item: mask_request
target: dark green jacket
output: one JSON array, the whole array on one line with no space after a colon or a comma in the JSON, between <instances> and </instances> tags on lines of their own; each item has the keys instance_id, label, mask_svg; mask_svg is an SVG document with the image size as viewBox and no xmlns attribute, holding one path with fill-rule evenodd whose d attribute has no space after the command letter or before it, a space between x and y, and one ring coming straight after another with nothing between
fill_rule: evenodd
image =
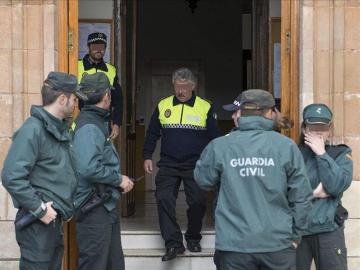
<instances>
[{"instance_id":1,"label":"dark green jacket","mask_svg":"<svg viewBox=\"0 0 360 270\"><path fill-rule=\"evenodd\" d=\"M76 169L79 176L79 183L76 195L75 206L80 207L83 203L96 188L95 184L105 184L113 187L111 200L105 204L105 208L110 211L116 207L117 202L120 197L120 193L114 188L119 186L121 182L120 160L112 141L108 139L109 135L108 130L108 118L109 114L107 110L102 109L94 105L85 105L76 120L76 124L74 137L74 148L76 164Z\"/></svg>"},{"instance_id":2,"label":"dark green jacket","mask_svg":"<svg viewBox=\"0 0 360 270\"><path fill-rule=\"evenodd\" d=\"M2 182L4 186L9 192L16 208L22 207L35 212L40 207L41 199L35 194L36 190L42 193L44 202L53 201L53 205L61 214L64 219L70 218L73 214L73 201L77 184L77 180L72 166L71 155L71 136L66 121L62 121L48 113L40 106L31 106L31 117L28 118L20 129L16 131L13 137L13 141L5 161L2 173Z\"/></svg>"},{"instance_id":3,"label":"dark green jacket","mask_svg":"<svg viewBox=\"0 0 360 270\"><path fill-rule=\"evenodd\" d=\"M316 189L320 182L322 183L325 190L331 195L329 198L317 199L313 199L313 208L310 213L308 226L306 230L305 235L333 231L339 227L334 221L336 208L340 204L343 193L351 184L353 173L353 164L351 156L351 149L345 145L333 146L326 146L326 154L317 157L308 146L300 145L299 147L303 155L312 189Z\"/></svg>"},{"instance_id":4,"label":"dark green jacket","mask_svg":"<svg viewBox=\"0 0 360 270\"><path fill-rule=\"evenodd\" d=\"M210 189L220 182L219 198L215 212L216 242L216 249L227 251L241 252L245 253L272 252L290 247L293 240L299 240L302 232L306 227L308 215L311 209L311 199L312 191L307 176L302 156L296 144L288 138L272 130L273 122L263 117L253 116L239 118L239 130L214 140L206 147L196 165L194 176L197 183L202 189Z\"/></svg>"}]
</instances>

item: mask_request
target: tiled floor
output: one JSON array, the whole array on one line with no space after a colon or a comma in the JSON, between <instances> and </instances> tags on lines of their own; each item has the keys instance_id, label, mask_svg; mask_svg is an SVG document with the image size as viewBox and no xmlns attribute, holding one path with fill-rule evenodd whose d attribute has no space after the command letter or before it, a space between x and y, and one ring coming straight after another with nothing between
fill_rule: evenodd
<instances>
[{"instance_id":1,"label":"tiled floor","mask_svg":"<svg viewBox=\"0 0 360 270\"><path fill-rule=\"evenodd\" d=\"M122 231L159 231L158 215L157 211L157 207L153 192L136 192L136 212L134 216L128 217L123 217L121 223ZM177 201L177 219L180 226L182 230L186 230L187 223L187 219L186 214L187 205L185 201L185 195L183 191L180 191ZM203 230L213 230L214 226L212 221L211 212L211 200L209 199L206 215L203 222Z\"/></svg>"}]
</instances>

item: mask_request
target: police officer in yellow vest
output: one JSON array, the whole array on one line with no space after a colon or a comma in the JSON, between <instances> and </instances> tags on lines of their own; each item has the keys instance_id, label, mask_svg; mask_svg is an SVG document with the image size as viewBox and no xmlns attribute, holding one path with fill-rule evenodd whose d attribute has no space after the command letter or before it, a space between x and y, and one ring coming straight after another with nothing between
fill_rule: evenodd
<instances>
[{"instance_id":1,"label":"police officer in yellow vest","mask_svg":"<svg viewBox=\"0 0 360 270\"><path fill-rule=\"evenodd\" d=\"M111 131L110 138L113 139L119 134L122 121L123 105L123 98L120 83L119 85L116 69L112 64L106 63L103 59L105 52L107 42L107 38L105 34L96 32L88 35L88 39L87 41L89 53L84 56L84 58L78 61L78 82L80 83L82 77L84 73L91 74L98 72L102 72L106 74L110 82L114 88L111 92L111 121L112 119L111 127ZM81 110L83 104L79 100L79 106Z\"/></svg>"},{"instance_id":2,"label":"police officer in yellow vest","mask_svg":"<svg viewBox=\"0 0 360 270\"><path fill-rule=\"evenodd\" d=\"M193 172L196 162L205 146L213 139L220 136L215 114L211 103L195 95L193 91L196 85L196 80L192 72L187 68L180 68L173 73L172 80L176 94L161 100L153 113L147 132L143 150L144 164L144 170L151 175L153 168L152 157L157 141L161 136L161 152L158 164L159 170L156 176L156 197L158 208L160 228L165 242L166 252L161 260L168 261L185 251L181 229L177 223L175 210L178 191L181 181L183 181L187 203L189 207L187 211L188 227L185 236L187 247L191 252L202 252L200 246L202 222L205 213L206 193L200 190L193 178Z\"/></svg>"}]
</instances>

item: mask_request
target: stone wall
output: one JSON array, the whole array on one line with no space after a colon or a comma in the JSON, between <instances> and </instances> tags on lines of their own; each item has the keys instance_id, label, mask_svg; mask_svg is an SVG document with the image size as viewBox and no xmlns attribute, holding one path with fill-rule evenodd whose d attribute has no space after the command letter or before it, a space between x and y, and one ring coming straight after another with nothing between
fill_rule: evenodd
<instances>
[{"instance_id":1,"label":"stone wall","mask_svg":"<svg viewBox=\"0 0 360 270\"><path fill-rule=\"evenodd\" d=\"M0 164L2 164L11 141L12 134L23 122L28 117L31 104L41 104L40 90L44 77L50 71L55 69L57 56L56 51L56 5L55 0L0 0L0 63L0 112ZM15 212L10 197L0 184L0 269L15 269L18 263L19 253L14 234L13 223Z\"/></svg>"},{"instance_id":2,"label":"stone wall","mask_svg":"<svg viewBox=\"0 0 360 270\"><path fill-rule=\"evenodd\" d=\"M300 75L301 103L303 107L312 102L320 102L328 104L334 112L334 134L333 139L334 143L346 143L353 149L354 171L354 180L360 180L360 172L359 168L360 158L360 124L359 120L360 94L360 1L344 0L303 0L301 10L301 32ZM348 247L349 265L349 270L355 270L360 269L360 246L358 235L360 228L360 211L358 206L360 195L360 181L353 181L352 185L344 196L344 205L349 209L350 219L347 223L346 230L346 238Z\"/></svg>"}]
</instances>

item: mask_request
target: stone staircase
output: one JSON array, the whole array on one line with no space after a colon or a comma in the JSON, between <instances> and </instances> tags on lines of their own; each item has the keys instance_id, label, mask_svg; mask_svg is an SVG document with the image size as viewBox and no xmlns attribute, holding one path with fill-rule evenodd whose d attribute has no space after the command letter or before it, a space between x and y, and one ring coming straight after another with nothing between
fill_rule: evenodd
<instances>
[{"instance_id":1,"label":"stone staircase","mask_svg":"<svg viewBox=\"0 0 360 270\"><path fill-rule=\"evenodd\" d=\"M173 260L166 262L162 262L161 258L165 251L164 246L164 242L159 231L122 231L122 242L126 265L126 269L133 270L211 270L216 270L213 261L214 246L215 236L214 231L202 231L203 238L201 242L203 251L200 253L192 253L186 250L184 254L179 256Z\"/></svg>"}]
</instances>

